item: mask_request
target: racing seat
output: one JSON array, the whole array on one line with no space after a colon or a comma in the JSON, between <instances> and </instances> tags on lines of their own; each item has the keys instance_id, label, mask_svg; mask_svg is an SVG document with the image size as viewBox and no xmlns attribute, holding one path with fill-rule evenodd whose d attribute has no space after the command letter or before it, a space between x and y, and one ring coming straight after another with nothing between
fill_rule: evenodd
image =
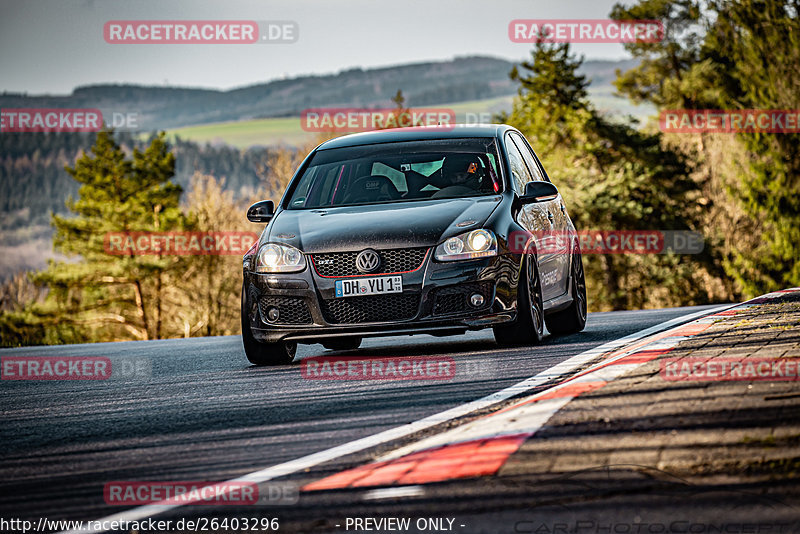
<instances>
[{"instance_id":1,"label":"racing seat","mask_svg":"<svg viewBox=\"0 0 800 534\"><path fill-rule=\"evenodd\" d=\"M343 200L343 204L353 204L396 200L401 197L400 193L388 177L381 175L370 175L357 178L351 183Z\"/></svg>"}]
</instances>

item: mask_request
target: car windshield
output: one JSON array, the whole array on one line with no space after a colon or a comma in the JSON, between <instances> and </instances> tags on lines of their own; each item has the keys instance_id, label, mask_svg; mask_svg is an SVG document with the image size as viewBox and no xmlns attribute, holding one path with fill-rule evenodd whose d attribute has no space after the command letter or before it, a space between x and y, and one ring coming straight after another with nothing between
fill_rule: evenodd
<instances>
[{"instance_id":1,"label":"car windshield","mask_svg":"<svg viewBox=\"0 0 800 534\"><path fill-rule=\"evenodd\" d=\"M317 152L293 189L287 205L287 209L305 209L408 201L493 195L502 191L502 180L498 165L496 142L492 137L387 143L322 150Z\"/></svg>"}]
</instances>

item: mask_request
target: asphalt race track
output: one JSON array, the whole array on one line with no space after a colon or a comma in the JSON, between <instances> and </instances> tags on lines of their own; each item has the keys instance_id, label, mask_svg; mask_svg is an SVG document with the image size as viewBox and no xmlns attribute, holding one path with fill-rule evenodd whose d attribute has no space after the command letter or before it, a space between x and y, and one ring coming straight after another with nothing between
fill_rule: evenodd
<instances>
[{"instance_id":1,"label":"asphalt race track","mask_svg":"<svg viewBox=\"0 0 800 534\"><path fill-rule=\"evenodd\" d=\"M3 381L0 388L2 403L2 465L0 469L1 513L2 517L96 519L125 511L104 503L103 485L111 481L224 481L409 423L485 396L519 382L581 352L704 307L590 314L585 332L562 338L547 337L541 345L528 348L498 349L489 330L444 339L426 336L367 339L358 351L335 353L317 345L299 347L298 358L327 355L382 356L448 356L469 365L471 372L444 381L351 381L302 379L297 359L291 367L257 368L246 362L239 336L10 349L0 351L0 356L98 356L134 358L148 363L147 375L125 379L89 381ZM363 501L363 494L324 492L302 498L297 505L248 508L197 506L166 511L162 516L174 518L209 515L279 517L282 532L344 531L343 515L406 514L456 518L453 530L465 532L515 532L515 521L497 523L491 519L510 507L524 507L530 503L515 503L513 495L501 501L491 499L492 487L469 490L473 485L451 485L411 502L393 501L391 506L380 499ZM375 449L342 458L286 478L301 485L375 456ZM485 505L484 522L469 518Z\"/></svg>"}]
</instances>

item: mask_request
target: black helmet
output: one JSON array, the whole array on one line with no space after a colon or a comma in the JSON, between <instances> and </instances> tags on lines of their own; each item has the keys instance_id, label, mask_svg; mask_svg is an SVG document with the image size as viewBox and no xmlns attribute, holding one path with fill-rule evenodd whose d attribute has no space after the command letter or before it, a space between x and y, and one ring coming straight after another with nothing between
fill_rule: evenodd
<instances>
[{"instance_id":1,"label":"black helmet","mask_svg":"<svg viewBox=\"0 0 800 534\"><path fill-rule=\"evenodd\" d=\"M476 154L456 153L446 156L442 166L442 181L449 184L456 185L463 185L477 190L480 184L482 172L481 162Z\"/></svg>"}]
</instances>

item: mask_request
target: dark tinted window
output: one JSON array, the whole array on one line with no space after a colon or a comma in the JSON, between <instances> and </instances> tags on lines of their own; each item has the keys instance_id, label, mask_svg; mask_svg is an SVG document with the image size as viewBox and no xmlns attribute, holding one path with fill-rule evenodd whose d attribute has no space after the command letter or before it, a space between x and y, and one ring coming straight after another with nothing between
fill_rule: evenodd
<instances>
[{"instance_id":1,"label":"dark tinted window","mask_svg":"<svg viewBox=\"0 0 800 534\"><path fill-rule=\"evenodd\" d=\"M523 194L526 184L533 179L524 161L522 154L512 141L509 134L506 138L506 147L509 159L511 176L514 187L518 194Z\"/></svg>"},{"instance_id":2,"label":"dark tinted window","mask_svg":"<svg viewBox=\"0 0 800 534\"><path fill-rule=\"evenodd\" d=\"M521 154L533 177L533 180L542 181L549 181L546 176L541 170L538 162L525 139L519 134L513 132L509 134L513 140Z\"/></svg>"}]
</instances>

